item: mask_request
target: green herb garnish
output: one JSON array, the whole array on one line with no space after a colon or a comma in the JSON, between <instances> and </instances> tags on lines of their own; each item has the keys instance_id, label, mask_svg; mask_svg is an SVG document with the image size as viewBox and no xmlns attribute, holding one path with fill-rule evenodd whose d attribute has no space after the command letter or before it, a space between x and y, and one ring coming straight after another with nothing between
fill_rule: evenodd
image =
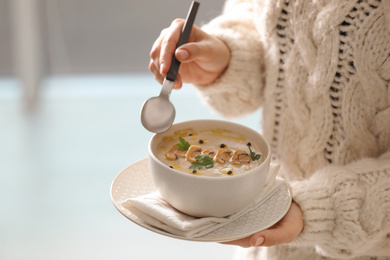
<instances>
[{"instance_id":1,"label":"green herb garnish","mask_svg":"<svg viewBox=\"0 0 390 260\"><path fill-rule=\"evenodd\" d=\"M199 155L195 157L196 161L191 163L191 167L190 165L189 169L196 169L200 170L204 167L207 169L214 167L214 161L209 155L205 154L201 155Z\"/></svg>"},{"instance_id":2,"label":"green herb garnish","mask_svg":"<svg viewBox=\"0 0 390 260\"><path fill-rule=\"evenodd\" d=\"M185 139L180 136L178 138L180 142L181 143L177 143L177 147L178 146L180 150L185 151L187 151L189 149L190 145L186 140L185 142Z\"/></svg>"},{"instance_id":3,"label":"green herb garnish","mask_svg":"<svg viewBox=\"0 0 390 260\"><path fill-rule=\"evenodd\" d=\"M257 154L251 150L250 145L248 145L248 149L249 147L250 154L252 161L256 161L260 159L261 155L262 154Z\"/></svg>"}]
</instances>

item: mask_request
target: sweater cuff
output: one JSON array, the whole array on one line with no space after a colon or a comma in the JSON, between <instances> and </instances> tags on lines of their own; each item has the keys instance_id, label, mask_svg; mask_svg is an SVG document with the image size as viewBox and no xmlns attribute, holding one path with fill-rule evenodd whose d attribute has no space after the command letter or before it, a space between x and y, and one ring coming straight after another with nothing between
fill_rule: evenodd
<instances>
[{"instance_id":1,"label":"sweater cuff","mask_svg":"<svg viewBox=\"0 0 390 260\"><path fill-rule=\"evenodd\" d=\"M331 235L332 230L335 224L335 216L333 207L334 207L331 195L332 191L326 187L329 187L322 182L318 183L314 180L299 181L291 183L291 187L293 192L293 199L300 207L303 213L304 223L304 228L300 235L295 240L292 244L294 246L313 246L313 243L317 244L327 240Z\"/></svg>"},{"instance_id":2,"label":"sweater cuff","mask_svg":"<svg viewBox=\"0 0 390 260\"><path fill-rule=\"evenodd\" d=\"M338 258L350 258L369 253L375 255L388 254L389 250L385 242L390 231L386 218L389 203L388 196L390 189L390 151L377 159L371 158L363 159L344 166L328 166L318 171L310 178L302 181L298 181L290 183L293 194L293 199L302 209L304 221L304 229L291 245L296 246L308 246L315 247L318 253L326 256Z\"/></svg>"},{"instance_id":3,"label":"sweater cuff","mask_svg":"<svg viewBox=\"0 0 390 260\"><path fill-rule=\"evenodd\" d=\"M253 25L249 22L243 25L232 21L227 22L217 18L212 22L201 29L219 38L229 47L231 53L231 57L229 65L225 71L212 83L208 85L195 85L198 92L203 98L204 102L221 115L228 118L242 116L254 111L260 107L263 92L264 82L263 53L262 45L259 41L259 37Z\"/></svg>"}]
</instances>

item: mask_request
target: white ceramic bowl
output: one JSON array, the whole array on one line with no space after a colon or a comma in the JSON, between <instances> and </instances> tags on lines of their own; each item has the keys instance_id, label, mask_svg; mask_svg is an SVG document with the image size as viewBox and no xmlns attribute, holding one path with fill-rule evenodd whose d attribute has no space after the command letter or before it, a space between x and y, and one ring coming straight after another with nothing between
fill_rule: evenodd
<instances>
[{"instance_id":1,"label":"white ceramic bowl","mask_svg":"<svg viewBox=\"0 0 390 260\"><path fill-rule=\"evenodd\" d=\"M268 143L261 134L254 130L245 126L233 122L218 120L193 120L174 124L167 132L156 134L151 138L149 145L149 164L152 178L155 185L162 196L169 204L180 211L192 216L199 217L222 217L230 215L248 206L252 201L258 197L264 186L267 180L270 164L271 151ZM215 177L210 176L194 175L171 168L166 165L157 158L156 153L159 144L165 136L173 134L177 130L189 128L190 127L195 130L208 129L222 129L243 134L252 144L256 144L260 149L264 160L262 164L244 173L235 176Z\"/></svg>"}]
</instances>

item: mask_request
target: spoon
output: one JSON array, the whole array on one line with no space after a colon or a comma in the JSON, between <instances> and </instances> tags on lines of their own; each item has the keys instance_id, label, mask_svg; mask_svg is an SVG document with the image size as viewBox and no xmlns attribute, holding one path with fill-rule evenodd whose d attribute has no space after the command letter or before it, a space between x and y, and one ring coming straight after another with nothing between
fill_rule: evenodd
<instances>
[{"instance_id":1,"label":"spoon","mask_svg":"<svg viewBox=\"0 0 390 260\"><path fill-rule=\"evenodd\" d=\"M145 101L141 110L141 122L145 129L151 132L158 133L164 132L170 128L175 118L176 113L175 108L169 99L180 65L174 54L170 68L164 81L159 96L153 97ZM199 5L199 3L193 0L188 14L178 43L176 48L187 42L194 22Z\"/></svg>"}]
</instances>

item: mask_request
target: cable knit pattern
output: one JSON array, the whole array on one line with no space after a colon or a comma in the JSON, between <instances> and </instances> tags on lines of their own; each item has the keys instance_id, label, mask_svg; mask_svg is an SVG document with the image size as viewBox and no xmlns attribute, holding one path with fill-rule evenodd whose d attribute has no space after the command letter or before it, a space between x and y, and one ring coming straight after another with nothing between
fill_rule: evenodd
<instances>
[{"instance_id":1,"label":"cable knit pattern","mask_svg":"<svg viewBox=\"0 0 390 260\"><path fill-rule=\"evenodd\" d=\"M263 106L263 132L272 146L273 160L282 166L281 173L291 184L295 201L300 205L304 214L305 226L303 231L292 244L264 249L253 248L240 251L240 259L390 259L390 94L389 90L390 76L390 0L231 0L226 3L223 14L204 27L205 32L219 36L231 50L231 63L221 77L208 86L196 86L205 101L214 109L226 117L241 116Z\"/></svg>"}]
</instances>

